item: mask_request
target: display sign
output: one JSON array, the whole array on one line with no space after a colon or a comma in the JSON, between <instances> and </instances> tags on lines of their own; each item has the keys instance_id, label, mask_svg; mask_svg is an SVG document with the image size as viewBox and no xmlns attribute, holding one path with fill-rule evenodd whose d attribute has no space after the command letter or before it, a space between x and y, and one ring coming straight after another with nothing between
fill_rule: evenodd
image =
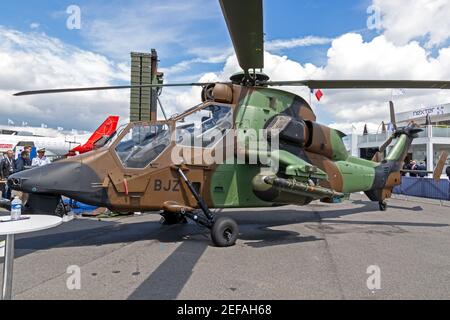
<instances>
[{"instance_id":1,"label":"display sign","mask_svg":"<svg viewBox=\"0 0 450 320\"><path fill-rule=\"evenodd\" d=\"M449 115L450 117L450 104L443 104L445 105L440 105L431 107L427 107L406 112L400 113L396 115L397 119L397 122L407 122L411 120L422 118L426 118L428 114L431 117L436 117L445 115Z\"/></svg>"},{"instance_id":2,"label":"display sign","mask_svg":"<svg viewBox=\"0 0 450 320\"><path fill-rule=\"evenodd\" d=\"M0 144L0 152L5 152L11 150L13 150L14 146L13 144Z\"/></svg>"}]
</instances>

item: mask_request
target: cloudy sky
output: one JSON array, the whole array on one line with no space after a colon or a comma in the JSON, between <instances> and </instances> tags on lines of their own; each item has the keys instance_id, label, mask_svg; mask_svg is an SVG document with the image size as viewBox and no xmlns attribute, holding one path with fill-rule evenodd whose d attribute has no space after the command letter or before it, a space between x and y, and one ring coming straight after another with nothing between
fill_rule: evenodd
<instances>
[{"instance_id":1,"label":"cloudy sky","mask_svg":"<svg viewBox=\"0 0 450 320\"><path fill-rule=\"evenodd\" d=\"M94 0L50 0L44 1L31 0L19 2L5 1L0 2L0 124L7 124L8 120L38 126L44 123L51 127L63 127L67 129L92 130L110 114L120 115L126 122L129 106L129 91L98 92L29 97L13 97L12 93L23 90L62 87L125 84L129 81L129 52L134 51L148 52L152 48L157 48L167 82L228 80L229 75L239 70L218 2L214 0ZM450 1L444 0L342 0L338 1L302 0L264 0L266 54L265 71L274 80L321 79L450 79ZM375 132L380 122L388 119L388 101L394 97L398 112L421 107L450 102L450 93L438 90L406 90L404 95L392 97L392 90L346 91L324 90L325 96L320 103L312 99L313 106L321 122L350 132L353 124L360 131L366 122ZM165 107L173 114L200 102L199 89L165 89L162 99ZM81 29L68 28L67 22L75 22L71 17L73 4L81 9ZM291 90L310 100L309 92L303 88L292 88Z\"/></svg>"}]
</instances>

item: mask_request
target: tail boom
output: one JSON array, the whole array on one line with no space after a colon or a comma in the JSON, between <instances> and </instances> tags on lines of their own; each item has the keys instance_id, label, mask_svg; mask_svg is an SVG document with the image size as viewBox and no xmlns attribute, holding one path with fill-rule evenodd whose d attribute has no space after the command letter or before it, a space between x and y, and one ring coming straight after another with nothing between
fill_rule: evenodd
<instances>
[{"instance_id":1,"label":"tail boom","mask_svg":"<svg viewBox=\"0 0 450 320\"><path fill-rule=\"evenodd\" d=\"M422 131L418 125L414 123L411 123L406 127L396 131L397 142L387 156L385 160L380 163L375 169L375 179L374 184L371 190L365 192L371 201L377 201L381 202L388 198L390 198L394 187L401 184L401 171L406 157L414 139L418 137L418 133Z\"/></svg>"}]
</instances>

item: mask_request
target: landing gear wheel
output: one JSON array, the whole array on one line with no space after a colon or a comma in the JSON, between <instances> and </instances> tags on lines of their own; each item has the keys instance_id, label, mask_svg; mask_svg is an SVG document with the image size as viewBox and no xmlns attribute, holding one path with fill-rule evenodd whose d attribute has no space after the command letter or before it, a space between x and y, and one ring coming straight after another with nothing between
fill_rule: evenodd
<instances>
[{"instance_id":1,"label":"landing gear wheel","mask_svg":"<svg viewBox=\"0 0 450 320\"><path fill-rule=\"evenodd\" d=\"M237 223L233 219L222 217L216 220L211 230L211 237L213 242L215 246L220 247L229 247L234 246L237 240L239 233L239 229Z\"/></svg>"},{"instance_id":2,"label":"landing gear wheel","mask_svg":"<svg viewBox=\"0 0 450 320\"><path fill-rule=\"evenodd\" d=\"M54 215L58 216L58 217L62 218L69 213L72 209L70 206L71 205L66 205L62 200L57 206L55 210Z\"/></svg>"},{"instance_id":3,"label":"landing gear wheel","mask_svg":"<svg viewBox=\"0 0 450 320\"><path fill-rule=\"evenodd\" d=\"M379 207L380 211L386 211L387 209L387 203L384 201L380 202L379 203Z\"/></svg>"},{"instance_id":4,"label":"landing gear wheel","mask_svg":"<svg viewBox=\"0 0 450 320\"><path fill-rule=\"evenodd\" d=\"M66 213L65 209L63 204L59 203L55 210L54 215L59 217L62 218Z\"/></svg>"}]
</instances>

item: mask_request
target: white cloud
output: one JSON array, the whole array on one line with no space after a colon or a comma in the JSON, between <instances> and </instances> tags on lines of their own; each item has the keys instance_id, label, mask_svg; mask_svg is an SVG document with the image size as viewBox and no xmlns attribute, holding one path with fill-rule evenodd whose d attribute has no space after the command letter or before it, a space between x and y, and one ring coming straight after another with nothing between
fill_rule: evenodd
<instances>
[{"instance_id":1,"label":"white cloud","mask_svg":"<svg viewBox=\"0 0 450 320\"><path fill-rule=\"evenodd\" d=\"M35 22L34 22L30 24L30 29L37 30L35 29L39 29L40 25L39 23Z\"/></svg>"},{"instance_id":2,"label":"white cloud","mask_svg":"<svg viewBox=\"0 0 450 320\"><path fill-rule=\"evenodd\" d=\"M117 114L127 117L129 104L127 91L118 91L41 96L18 98L10 96L13 92L27 89L100 85L108 85L118 80L129 81L129 71L125 65L117 65L103 56L75 48L42 34L27 34L0 28L0 67L3 71L0 75L0 100L2 104L1 115L4 119L11 118L19 122L47 123L55 127L93 128L108 114ZM416 42L412 42L405 45L397 45L387 40L385 36L379 36L365 43L360 35L351 33L344 35L334 40L328 52L328 60L324 67L319 67L312 64L301 64L286 57L269 53L265 54L266 73L274 80L321 79L450 79L450 48L441 49L437 57L430 57L425 49ZM313 98L313 106L319 116L319 121L332 123L336 127L348 131L352 124L369 123L369 129L376 128L382 119L387 120L388 114L387 102L391 97L391 90L325 90L325 96L321 103L316 103ZM201 88L165 89L161 99L169 114L180 112L200 102ZM415 107L446 102L450 101L449 93L442 91L427 91L407 90L404 96L396 98L397 110L402 111ZM235 55L227 57L221 73L207 73L197 78L201 81L227 81L230 75L240 70ZM281 89L291 91L304 97L309 101L309 89L294 87ZM166 82L170 82L172 74L169 72ZM210 59L207 54L197 59Z\"/></svg>"},{"instance_id":3,"label":"white cloud","mask_svg":"<svg viewBox=\"0 0 450 320\"><path fill-rule=\"evenodd\" d=\"M429 47L443 44L450 36L450 2L447 0L398 0L394 1L390 0L373 0L373 4L381 10L382 16L382 24L385 36L390 40L398 44L403 45L414 39L421 38L425 38L427 47Z\"/></svg>"},{"instance_id":4,"label":"white cloud","mask_svg":"<svg viewBox=\"0 0 450 320\"><path fill-rule=\"evenodd\" d=\"M333 40L314 36L282 40L272 40L266 44L265 71L274 80L321 79L450 79L450 49L443 45L450 35L449 4L445 1L401 1L373 0L374 4L382 8L384 28L383 34L365 42L360 34L354 33L345 34ZM126 64L117 64L104 56L70 46L46 35L36 33L26 34L0 27L0 101L2 105L0 116L5 119L10 118L20 121L55 124L69 129L70 123L79 122L72 127L94 128L106 114L117 113L126 117L128 113L128 91L120 91L14 98L10 95L15 91L34 88L106 85L119 81L128 82L129 72ZM195 21L218 13L217 4L209 5L200 12L191 8L202 6L200 0L181 4L172 0L155 2L151 5L129 6L121 8L120 14L106 10L102 18L83 26L82 33L96 49L127 61L130 49L147 51L157 42L161 57L176 56L178 52L176 48L183 47L192 58L165 68L167 82L189 70L193 64L222 64L220 72L203 74L192 80L211 81L228 80L229 76L240 69L231 48L206 48L197 45L196 36L188 32ZM325 96L321 103L312 102L321 122L331 123L336 127L348 131L353 124L359 128L368 122L370 131L389 117L387 103L391 96L391 90L325 90ZM395 98L398 111L450 101L449 93L445 91L407 90L404 96ZM169 114L179 112L200 102L200 88L165 89L161 98ZM284 49L313 45L325 45L331 42L326 63L321 67L308 63L300 63L278 53ZM309 89L294 88L281 88L303 96L309 101ZM176 17L177 24L166 27L167 16ZM428 50L431 45L441 46L440 50L432 56ZM410 40L426 37L426 45Z\"/></svg>"},{"instance_id":5,"label":"white cloud","mask_svg":"<svg viewBox=\"0 0 450 320\"><path fill-rule=\"evenodd\" d=\"M315 76L320 77L322 69L310 64L302 65L297 62L288 59L287 57L274 55L267 52L265 54L265 63L266 67L264 71L271 76L272 80L292 80L309 78ZM164 105L171 112L178 113L201 102L201 88L195 87L187 89L173 89L169 90L165 89L161 99ZM206 73L197 79L200 82L211 82L228 81L231 75L241 70L238 63L235 55L232 55L227 58L222 71L218 73ZM298 87L284 88L284 89L300 95L307 95L310 91L306 88Z\"/></svg>"},{"instance_id":6,"label":"white cloud","mask_svg":"<svg viewBox=\"0 0 450 320\"><path fill-rule=\"evenodd\" d=\"M95 86L110 85L117 81L129 81L129 72L126 66L114 63L103 56L68 45L56 39L40 33L24 33L9 29L0 26L0 122L5 124L8 118L13 119L16 123L27 122L31 125L38 125L45 123L55 128L60 125L65 128L94 129L110 114L115 114L128 118L129 93L125 91L101 92L47 95L24 97L12 97L13 93L24 90L84 86Z\"/></svg>"},{"instance_id":7,"label":"white cloud","mask_svg":"<svg viewBox=\"0 0 450 320\"><path fill-rule=\"evenodd\" d=\"M329 79L356 79L441 80L450 79L450 48L442 48L436 57L431 57L425 48L421 47L418 42L411 42L405 45L397 45L387 40L384 35L379 36L368 42L364 41L361 35L353 33L348 33L334 40L327 54L327 62L324 67L319 67L312 64L301 64L286 57L268 53L265 54L265 72L274 80ZM388 122L389 113L388 108L388 102L392 97L392 90L324 90L325 96L319 104L312 98L313 106L319 116L319 122L327 122L339 129L349 132L354 124L360 132L367 122L370 131L375 132L382 120ZM445 90L405 90L405 95L400 97L394 97L397 112L406 111L418 107L450 102L450 93ZM207 75L210 79L223 81L228 79L230 75L240 70L236 57L234 54L228 58L221 72ZM200 92L197 88L181 92L183 98L174 103L179 109L187 107L184 101L199 101ZM308 89L299 87L284 87L281 89L290 91L300 95L309 100L310 95Z\"/></svg>"},{"instance_id":8,"label":"white cloud","mask_svg":"<svg viewBox=\"0 0 450 320\"><path fill-rule=\"evenodd\" d=\"M306 36L308 37L297 38L285 40L276 40L270 41L265 44L265 49L269 51L269 52L274 51L278 51L284 49L290 49L299 47L303 47L317 45L323 45L331 43L333 39L324 37L310 36Z\"/></svg>"},{"instance_id":9,"label":"white cloud","mask_svg":"<svg viewBox=\"0 0 450 320\"><path fill-rule=\"evenodd\" d=\"M168 74L175 74L184 72L190 70L194 64L214 64L225 63L229 57L233 56L235 50L231 47L225 48L216 48L196 47L189 50L188 53L197 56L194 58L182 61L172 66L162 69L162 71ZM279 52L284 49L291 49L301 47L303 47L330 44L333 39L329 38L313 36L309 36L305 37L288 39L287 40L283 39L273 40L265 43L265 49L269 52Z\"/></svg>"},{"instance_id":10,"label":"white cloud","mask_svg":"<svg viewBox=\"0 0 450 320\"><path fill-rule=\"evenodd\" d=\"M202 35L191 30L203 21L211 19L215 20L219 18L216 14L220 10L215 2L198 0L184 1L169 0L143 1L132 0L120 5L112 1L110 6L103 4L99 7L94 3L85 6L82 10L84 17L81 33L95 49L114 58L127 59L130 51L147 52L152 48L157 47L160 54L166 57L179 55L180 48L184 49L190 47L193 39L198 39Z\"/></svg>"},{"instance_id":11,"label":"white cloud","mask_svg":"<svg viewBox=\"0 0 450 320\"><path fill-rule=\"evenodd\" d=\"M450 48L441 49L437 57L431 57L426 50L416 42L411 42L405 45L396 45L386 39L384 35L379 36L368 42L364 42L360 34L346 34L335 40L328 52L328 60L322 76L329 79L394 79L417 80L443 80L450 79ZM391 90L327 90L323 103L337 122L343 123L364 121L379 124L382 119L387 119L388 115L387 101L393 98ZM394 98L396 105L397 112L405 111L425 105L432 105L450 101L450 93L445 90L406 90L404 96Z\"/></svg>"},{"instance_id":12,"label":"white cloud","mask_svg":"<svg viewBox=\"0 0 450 320\"><path fill-rule=\"evenodd\" d=\"M367 124L368 132L371 133L381 133L381 123L354 122L352 123L333 123L329 124L329 126L335 129L339 130L348 134L353 133L360 135L364 133L364 129Z\"/></svg>"},{"instance_id":13,"label":"white cloud","mask_svg":"<svg viewBox=\"0 0 450 320\"><path fill-rule=\"evenodd\" d=\"M198 64L215 64L224 63L227 59L227 58L233 54L233 48L224 49L223 51L219 52L205 48L204 47L202 51L198 50L192 51L197 53L198 55L197 57L189 60L184 60L169 67L161 68L161 71L167 74L174 74L181 73L187 71L191 69L193 65Z\"/></svg>"}]
</instances>

